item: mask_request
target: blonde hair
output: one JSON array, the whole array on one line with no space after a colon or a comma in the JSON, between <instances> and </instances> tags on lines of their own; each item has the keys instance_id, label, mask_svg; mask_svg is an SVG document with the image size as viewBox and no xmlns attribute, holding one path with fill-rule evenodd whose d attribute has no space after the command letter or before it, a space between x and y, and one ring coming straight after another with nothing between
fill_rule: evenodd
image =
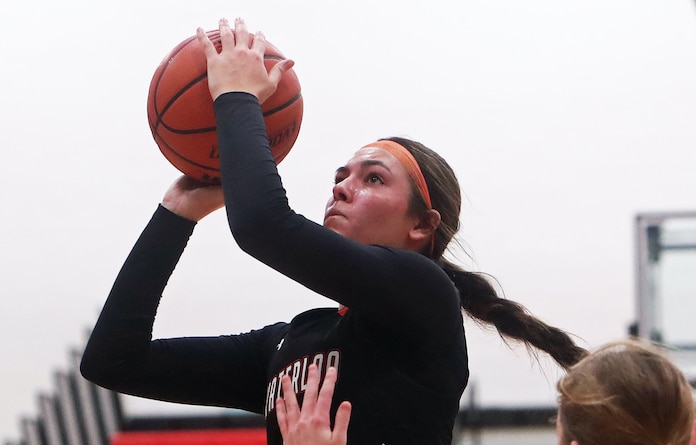
<instances>
[{"instance_id":1,"label":"blonde hair","mask_svg":"<svg viewBox=\"0 0 696 445\"><path fill-rule=\"evenodd\" d=\"M557 384L559 394L559 413L564 445L576 440L581 445L611 444L616 445L689 445L694 426L694 401L691 388L681 371L654 346L634 341L622 341L608 344L583 359L571 368Z\"/></svg>"}]
</instances>

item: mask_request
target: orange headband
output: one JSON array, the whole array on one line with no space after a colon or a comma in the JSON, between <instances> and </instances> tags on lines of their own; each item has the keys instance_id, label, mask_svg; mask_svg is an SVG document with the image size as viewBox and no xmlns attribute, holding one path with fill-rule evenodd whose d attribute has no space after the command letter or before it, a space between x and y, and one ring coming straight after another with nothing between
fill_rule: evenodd
<instances>
[{"instance_id":1,"label":"orange headband","mask_svg":"<svg viewBox=\"0 0 696 445\"><path fill-rule=\"evenodd\" d=\"M407 171L409 175L413 180L426 203L428 208L432 208L431 200L428 188L425 179L417 162L411 153L402 145L390 140L379 140L369 144L364 147L374 147L382 149L388 152L397 158Z\"/></svg>"}]
</instances>

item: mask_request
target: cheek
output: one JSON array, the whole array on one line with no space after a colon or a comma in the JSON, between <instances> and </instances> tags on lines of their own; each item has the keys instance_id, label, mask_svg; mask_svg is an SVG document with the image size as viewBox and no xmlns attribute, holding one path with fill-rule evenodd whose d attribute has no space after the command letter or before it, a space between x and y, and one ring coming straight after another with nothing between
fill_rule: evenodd
<instances>
[{"instance_id":1,"label":"cheek","mask_svg":"<svg viewBox=\"0 0 696 445\"><path fill-rule=\"evenodd\" d=\"M402 206L393 204L395 203L384 202L374 206L372 211L367 219L363 222L368 225L377 233L393 235L401 234L407 225L406 211Z\"/></svg>"},{"instance_id":2,"label":"cheek","mask_svg":"<svg viewBox=\"0 0 696 445\"><path fill-rule=\"evenodd\" d=\"M396 219L402 219L406 217L409 213L409 206L407 201L399 199L388 199L378 204L379 212L386 217L390 217Z\"/></svg>"}]
</instances>

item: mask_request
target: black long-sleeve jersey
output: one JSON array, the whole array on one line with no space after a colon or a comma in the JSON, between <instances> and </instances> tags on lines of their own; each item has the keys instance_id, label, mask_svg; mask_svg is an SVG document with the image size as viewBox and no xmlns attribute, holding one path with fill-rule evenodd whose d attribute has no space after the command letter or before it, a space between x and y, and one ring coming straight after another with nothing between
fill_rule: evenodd
<instances>
[{"instance_id":1,"label":"black long-sleeve jersey","mask_svg":"<svg viewBox=\"0 0 696 445\"><path fill-rule=\"evenodd\" d=\"M306 287L350 308L340 312L335 308L314 309L298 315L288 323L281 322L242 334L213 337L190 337L152 340L152 327L161 295L196 225L159 206L122 266L86 347L81 368L84 376L103 386L124 393L173 402L238 408L266 415L268 445L283 444L275 416L275 400L280 394L280 378L288 373L300 398L305 388L308 364L316 362L322 375L330 365L339 369L331 417L342 400L349 400L353 406L347 442L353 445L451 444L453 424L468 377L467 353L458 294L447 274L431 260L418 253L375 245L360 245L293 212L289 206L268 142L260 105L254 96L244 93L226 93L216 100L222 179L230 228L240 248Z\"/></svg>"}]
</instances>

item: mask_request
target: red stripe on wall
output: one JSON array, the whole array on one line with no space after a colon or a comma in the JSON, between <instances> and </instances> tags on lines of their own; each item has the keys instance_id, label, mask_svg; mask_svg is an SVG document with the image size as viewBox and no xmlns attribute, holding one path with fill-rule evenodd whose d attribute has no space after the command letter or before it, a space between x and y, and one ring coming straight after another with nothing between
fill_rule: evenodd
<instances>
[{"instance_id":1,"label":"red stripe on wall","mask_svg":"<svg viewBox=\"0 0 696 445\"><path fill-rule=\"evenodd\" d=\"M111 445L267 445L265 429L222 429L220 430L198 430L164 431L121 432L114 435L111 439Z\"/></svg>"}]
</instances>

